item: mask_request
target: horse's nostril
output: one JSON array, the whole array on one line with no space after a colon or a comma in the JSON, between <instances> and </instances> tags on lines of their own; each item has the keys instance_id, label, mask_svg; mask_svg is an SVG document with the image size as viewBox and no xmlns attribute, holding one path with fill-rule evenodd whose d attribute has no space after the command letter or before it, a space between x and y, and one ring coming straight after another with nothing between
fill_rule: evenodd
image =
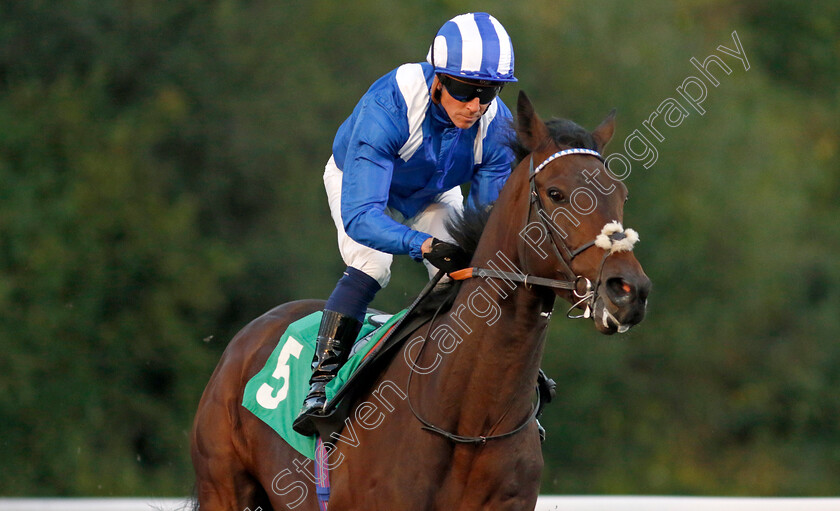
<instances>
[{"instance_id":1,"label":"horse's nostril","mask_svg":"<svg viewBox=\"0 0 840 511\"><path fill-rule=\"evenodd\" d=\"M617 305L630 305L631 302L637 302L642 303L646 302L650 289L650 282L647 278L626 280L621 277L613 277L606 280L606 286L610 299Z\"/></svg>"},{"instance_id":2,"label":"horse's nostril","mask_svg":"<svg viewBox=\"0 0 840 511\"><path fill-rule=\"evenodd\" d=\"M632 285L623 279L616 277L607 280L607 287L609 291L610 297L615 303L630 301L634 293L634 289Z\"/></svg>"}]
</instances>

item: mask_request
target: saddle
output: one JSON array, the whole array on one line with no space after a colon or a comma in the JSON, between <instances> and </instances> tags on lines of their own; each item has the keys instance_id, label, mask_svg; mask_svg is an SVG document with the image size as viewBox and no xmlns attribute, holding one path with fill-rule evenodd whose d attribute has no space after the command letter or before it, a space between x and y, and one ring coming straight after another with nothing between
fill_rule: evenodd
<instances>
[{"instance_id":1,"label":"saddle","mask_svg":"<svg viewBox=\"0 0 840 511\"><path fill-rule=\"evenodd\" d=\"M322 439L335 438L343 429L352 411L352 406L358 398L366 395L376 379L387 367L400 347L407 341L409 335L432 319L436 312L431 309L422 309L417 307L440 278L440 274L431 281L405 313L378 341L379 345L373 348L368 355L344 384L326 403L323 416L313 416L313 421ZM546 404L552 401L556 394L556 382L550 378L540 368L537 378L537 387L538 397L535 418L540 417ZM381 329L393 316L372 309L367 321L376 325ZM372 337L377 337L378 329L358 340L351 351L351 356L356 352L366 348ZM539 425L541 442L545 440L545 430Z\"/></svg>"},{"instance_id":2,"label":"saddle","mask_svg":"<svg viewBox=\"0 0 840 511\"><path fill-rule=\"evenodd\" d=\"M390 327L390 331L381 336L378 341L378 345L374 346L343 385L329 398L325 406L323 415L313 417L313 421L322 439L334 438L345 428L345 423L352 411L351 405L359 398L367 394L376 379L387 367L395 355L411 333L431 319L432 313L419 311L414 307L409 307L401 318ZM371 309L367 321L377 326L377 329L358 340L351 351L351 356L358 351L368 349L368 344L381 333L379 329L392 319L392 315Z\"/></svg>"}]
</instances>

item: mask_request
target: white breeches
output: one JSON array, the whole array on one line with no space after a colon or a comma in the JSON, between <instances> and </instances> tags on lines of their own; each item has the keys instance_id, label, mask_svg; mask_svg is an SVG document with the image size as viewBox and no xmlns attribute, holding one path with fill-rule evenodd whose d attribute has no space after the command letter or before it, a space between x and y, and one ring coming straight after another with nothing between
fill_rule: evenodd
<instances>
[{"instance_id":1,"label":"white breeches","mask_svg":"<svg viewBox=\"0 0 840 511\"><path fill-rule=\"evenodd\" d=\"M390 280L390 269L393 259L393 255L367 247L351 239L345 232L341 216L341 204L342 172L331 157L325 167L324 182L332 218L336 226L339 250L345 265L354 267L372 277L384 288ZM389 207L384 211L388 216L414 230L426 233L443 241L454 242L445 229L446 220L463 210L463 197L460 187L455 187L436 196L434 202L411 218L405 219L401 213ZM424 260L431 277L437 272L436 268Z\"/></svg>"}]
</instances>

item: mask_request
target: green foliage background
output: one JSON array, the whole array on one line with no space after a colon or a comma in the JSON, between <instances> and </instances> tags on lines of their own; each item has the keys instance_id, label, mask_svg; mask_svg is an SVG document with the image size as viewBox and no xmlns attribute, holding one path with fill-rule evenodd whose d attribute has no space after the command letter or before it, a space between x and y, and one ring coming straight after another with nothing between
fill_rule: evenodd
<instances>
[{"instance_id":1,"label":"green foliage background","mask_svg":"<svg viewBox=\"0 0 840 511\"><path fill-rule=\"evenodd\" d=\"M643 236L636 252L654 283L647 321L625 336L603 338L589 324L554 319L543 366L559 382L559 398L547 412L543 493L611 494L836 495L840 492L840 347L837 333L840 328L840 201L840 92L840 4L830 1L639 0L635 2L531 0L377 2L190 0L163 2L10 0L0 3L0 350L0 495L183 495L191 489L187 430L202 390L229 338L249 320L282 301L328 295L342 269L320 179L335 130L373 80L403 62L421 61L437 27L460 11L487 10L502 21L515 42L518 82L501 93L510 106L521 87L544 117L563 116L593 128L613 106L619 108L619 127L611 149L621 152L623 141L690 75L698 75L688 59L703 60L737 31L751 66L748 71L732 57L723 57L734 71L708 92L703 116L693 112L678 128L663 128L657 163L647 170L637 164L626 182L632 191L624 219ZM422 286L424 270L401 257L391 284L373 305L396 311Z\"/></svg>"}]
</instances>

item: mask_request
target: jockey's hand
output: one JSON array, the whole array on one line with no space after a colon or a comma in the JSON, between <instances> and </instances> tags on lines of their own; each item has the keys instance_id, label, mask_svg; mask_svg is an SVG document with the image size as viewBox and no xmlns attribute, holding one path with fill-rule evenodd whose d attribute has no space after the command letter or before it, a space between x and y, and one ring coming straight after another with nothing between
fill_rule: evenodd
<instances>
[{"instance_id":1,"label":"jockey's hand","mask_svg":"<svg viewBox=\"0 0 840 511\"><path fill-rule=\"evenodd\" d=\"M429 251L423 254L424 259L428 260L434 266L449 273L462 269L468 266L470 262L470 257L462 248L457 245L432 238Z\"/></svg>"}]
</instances>

